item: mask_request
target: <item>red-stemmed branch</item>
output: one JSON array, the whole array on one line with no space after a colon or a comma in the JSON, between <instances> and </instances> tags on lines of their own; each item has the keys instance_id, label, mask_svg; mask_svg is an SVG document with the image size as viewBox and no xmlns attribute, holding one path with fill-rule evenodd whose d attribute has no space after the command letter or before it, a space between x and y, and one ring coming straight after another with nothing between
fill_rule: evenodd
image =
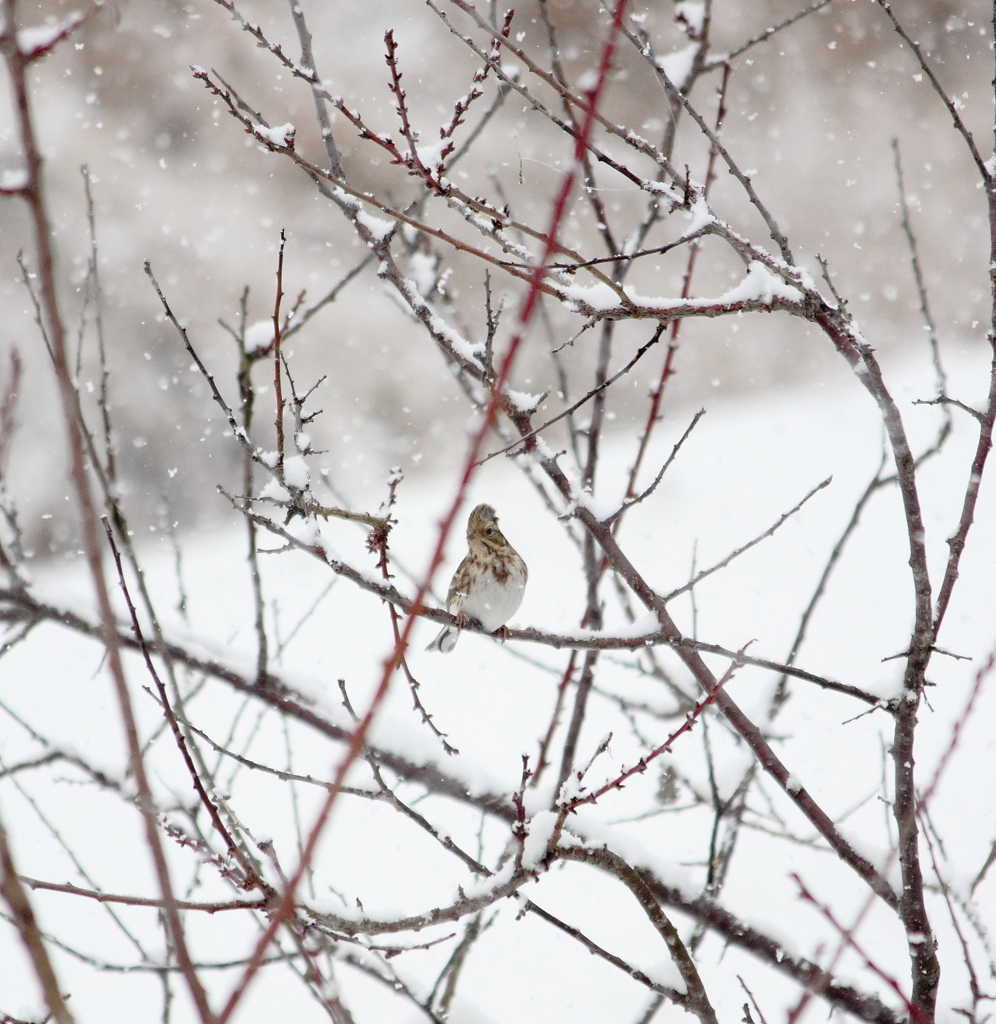
<instances>
[{"instance_id":1,"label":"red-stemmed branch","mask_svg":"<svg viewBox=\"0 0 996 1024\"><path fill-rule=\"evenodd\" d=\"M81 519L83 549L96 596L108 666L118 702L147 842L165 904L165 914L177 958L202 1024L212 1024L214 1017L190 956L171 883L169 868L159 833L156 811L145 769L137 725L121 657L120 643L102 562L102 548L97 523L97 515L88 477L86 445L79 426L78 399L68 361L65 325L58 300L52 230L43 178L43 161L36 138L27 78L32 55L20 50L17 38L16 0L3 0L4 27L0 31L0 51L5 57L12 85L17 130L27 169L27 181L20 193L28 206L37 254L40 296L70 455L70 475Z\"/></svg>"},{"instance_id":2,"label":"red-stemmed branch","mask_svg":"<svg viewBox=\"0 0 996 1024\"><path fill-rule=\"evenodd\" d=\"M218 1018L218 1024L228 1021L260 966L263 956L278 928L293 913L296 889L309 865L347 772L362 750L365 736L388 690L392 678L408 645L408 640L436 572L442 562L446 543L474 470L481 448L502 404L504 388L536 306L546 264L565 212L568 197L576 180L578 163L594 123L594 112L605 84L627 0L617 0L612 27L603 49L597 82L590 96L590 107L575 147L575 160L554 205L544 256L531 275L530 286L519 317L519 327L511 342L492 387L487 410L471 444L456 496L447 515L440 525L436 546L427 571L413 601L393 650L385 661L381 679L366 712L355 729L347 751L337 769L333 783L301 852L297 868L289 879L281 901L254 950L249 963Z\"/></svg>"},{"instance_id":3,"label":"red-stemmed branch","mask_svg":"<svg viewBox=\"0 0 996 1024\"><path fill-rule=\"evenodd\" d=\"M816 908L841 936L842 942L856 953L868 968L891 988L902 1001L913 1020L918 1024L930 1024L930 1017L907 997L896 980L874 962L853 936L853 929L847 929L839 922L831 909L816 899L797 874L793 873L792 877L799 887L801 898ZM809 994L806 993L803 1000L789 1018L791 1023L799 1018L799 1012Z\"/></svg>"},{"instance_id":4,"label":"red-stemmed branch","mask_svg":"<svg viewBox=\"0 0 996 1024\"><path fill-rule=\"evenodd\" d=\"M566 802L564 806L568 812L574 812L578 807L588 804L595 804L600 797L613 790L621 790L627 780L646 771L650 763L662 754L671 753L672 744L684 734L691 732L696 722L705 709L714 703L721 688L726 685L743 662L734 660L712 689L687 712L684 722L661 744L648 754L641 757L635 765L622 771L618 776L588 794L575 796ZM737 652L742 655L743 651Z\"/></svg>"}]
</instances>

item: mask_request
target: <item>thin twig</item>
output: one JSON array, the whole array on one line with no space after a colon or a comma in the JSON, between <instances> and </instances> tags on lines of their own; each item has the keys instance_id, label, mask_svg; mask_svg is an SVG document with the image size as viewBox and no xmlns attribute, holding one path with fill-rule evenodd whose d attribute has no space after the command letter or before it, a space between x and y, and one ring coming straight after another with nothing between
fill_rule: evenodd
<instances>
[{"instance_id":1,"label":"thin twig","mask_svg":"<svg viewBox=\"0 0 996 1024\"><path fill-rule=\"evenodd\" d=\"M706 411L703 407L695 415L682 435L672 448L671 452L652 483L645 490L624 502L617 511L605 520L606 525L614 523L630 508L640 503L652 494L662 480L667 470L675 459L682 446Z\"/></svg>"},{"instance_id":2,"label":"thin twig","mask_svg":"<svg viewBox=\"0 0 996 1024\"><path fill-rule=\"evenodd\" d=\"M479 466L499 455L509 452L535 437L552 425L562 419L570 416L585 404L629 372L650 348L657 343L663 330L663 325L659 325L652 338L639 349L629 362L611 377L603 381L581 398L560 413L503 448L485 456L478 462Z\"/></svg>"},{"instance_id":3,"label":"thin twig","mask_svg":"<svg viewBox=\"0 0 996 1024\"><path fill-rule=\"evenodd\" d=\"M82 888L71 883L60 884L20 875L20 880L31 889L58 892L82 897L101 903L110 903L164 909L166 903L160 898L151 898L109 893ZM241 900L208 902L176 901L176 906L183 910L205 912L210 914L231 910L265 910L268 902L264 900Z\"/></svg>"},{"instance_id":4,"label":"thin twig","mask_svg":"<svg viewBox=\"0 0 996 1024\"><path fill-rule=\"evenodd\" d=\"M283 423L284 411L281 368L280 347L282 326L280 322L280 309L283 292L282 286L284 255L286 239L285 231L281 229L276 272L276 288L272 318L273 326L274 387L275 395L275 430L277 442L277 472L282 475L285 455L284 427Z\"/></svg>"},{"instance_id":5,"label":"thin twig","mask_svg":"<svg viewBox=\"0 0 996 1024\"><path fill-rule=\"evenodd\" d=\"M31 55L23 53L16 42L17 23L14 0L3 0L4 24L0 37L0 48L5 56L14 93L18 135L28 170L28 179L22 193L30 212L39 269L41 304L44 310L52 361L58 386L71 463L71 478L81 518L85 556L96 593L103 640L106 646L108 665L117 698L136 784L146 837L166 907L166 917L179 962L201 1021L210 1024L215 1019L188 952L180 916L176 910L169 869L158 831L153 801L142 759L135 718L120 654L120 644L103 569L96 514L87 473L85 446L77 422L78 400L67 359L66 331L60 309L56 279L52 229L42 177L43 162L35 137L27 79Z\"/></svg>"},{"instance_id":6,"label":"thin twig","mask_svg":"<svg viewBox=\"0 0 996 1024\"><path fill-rule=\"evenodd\" d=\"M982 158L977 148L972 134L965 125L954 102L943 88L925 57L919 44L911 38L894 14L891 4L885 0L876 0L879 6L883 9L896 31L913 53L922 70L927 76L934 90L947 109L955 128L962 137L987 189L991 188L993 181L993 175Z\"/></svg>"},{"instance_id":7,"label":"thin twig","mask_svg":"<svg viewBox=\"0 0 996 1024\"><path fill-rule=\"evenodd\" d=\"M211 819L212 823L225 843L230 856L239 863L245 875L244 879L230 878L245 889L256 888L268 898L275 896L275 890L264 882L223 823L218 810L203 785L167 696L166 690L155 668L150 651L144 637L125 578L120 555L107 518L103 517L105 531L117 570L119 582L130 615L133 632L143 655L147 669L155 684L161 706L165 715L198 797Z\"/></svg>"},{"instance_id":8,"label":"thin twig","mask_svg":"<svg viewBox=\"0 0 996 1024\"><path fill-rule=\"evenodd\" d=\"M832 481L832 477L828 477L807 493L792 509L782 514L776 522L764 532L734 551L724 559L712 566L699 572L687 583L666 595L665 600L670 601L681 594L693 589L702 580L717 571L727 566L735 559L765 539L771 536L792 516L797 512L817 493L828 486Z\"/></svg>"}]
</instances>

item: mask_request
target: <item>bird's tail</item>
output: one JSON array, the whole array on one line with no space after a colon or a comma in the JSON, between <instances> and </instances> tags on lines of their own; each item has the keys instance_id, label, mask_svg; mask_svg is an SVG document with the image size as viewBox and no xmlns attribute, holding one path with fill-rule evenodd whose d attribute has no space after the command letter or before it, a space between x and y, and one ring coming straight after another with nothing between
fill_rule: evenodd
<instances>
[{"instance_id":1,"label":"bird's tail","mask_svg":"<svg viewBox=\"0 0 996 1024\"><path fill-rule=\"evenodd\" d=\"M426 651L438 651L442 653L450 653L456 645L460 630L455 627L447 625L440 632L431 643L427 645Z\"/></svg>"}]
</instances>

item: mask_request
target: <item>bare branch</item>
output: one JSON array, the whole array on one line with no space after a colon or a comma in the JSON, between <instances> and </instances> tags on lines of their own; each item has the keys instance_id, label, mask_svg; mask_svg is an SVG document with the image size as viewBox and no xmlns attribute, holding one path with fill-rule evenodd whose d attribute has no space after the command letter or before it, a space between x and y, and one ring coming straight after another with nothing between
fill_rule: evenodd
<instances>
[{"instance_id":1,"label":"bare branch","mask_svg":"<svg viewBox=\"0 0 996 1024\"><path fill-rule=\"evenodd\" d=\"M688 583L666 595L665 600L670 601L681 594L693 589L703 579L730 564L733 560L765 539L771 536L793 515L797 512L817 493L828 486L832 481L832 477L828 477L806 494L792 509L782 514L775 524L768 528L765 532L738 548L725 558L711 567L699 572Z\"/></svg>"},{"instance_id":2,"label":"bare branch","mask_svg":"<svg viewBox=\"0 0 996 1024\"><path fill-rule=\"evenodd\" d=\"M36 921L30 902L16 871L8 841L8 835L4 824L0 820L0 892L9 907L23 944L30 959L52 1015L59 1024L73 1024L74 1019L66 1004Z\"/></svg>"}]
</instances>

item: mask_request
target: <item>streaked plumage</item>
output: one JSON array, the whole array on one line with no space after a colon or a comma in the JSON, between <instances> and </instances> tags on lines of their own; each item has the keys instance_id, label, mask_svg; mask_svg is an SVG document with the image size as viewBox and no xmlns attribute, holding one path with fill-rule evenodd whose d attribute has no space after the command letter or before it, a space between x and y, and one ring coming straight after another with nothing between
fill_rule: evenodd
<instances>
[{"instance_id":1,"label":"streaked plumage","mask_svg":"<svg viewBox=\"0 0 996 1024\"><path fill-rule=\"evenodd\" d=\"M525 563L502 534L493 507L481 503L470 513L467 529L468 553L454 573L447 598L447 610L458 619L458 624L445 626L426 649L448 653L452 651L459 637L460 627L470 620L475 620L488 632L492 633L504 626L521 604L528 573Z\"/></svg>"}]
</instances>

